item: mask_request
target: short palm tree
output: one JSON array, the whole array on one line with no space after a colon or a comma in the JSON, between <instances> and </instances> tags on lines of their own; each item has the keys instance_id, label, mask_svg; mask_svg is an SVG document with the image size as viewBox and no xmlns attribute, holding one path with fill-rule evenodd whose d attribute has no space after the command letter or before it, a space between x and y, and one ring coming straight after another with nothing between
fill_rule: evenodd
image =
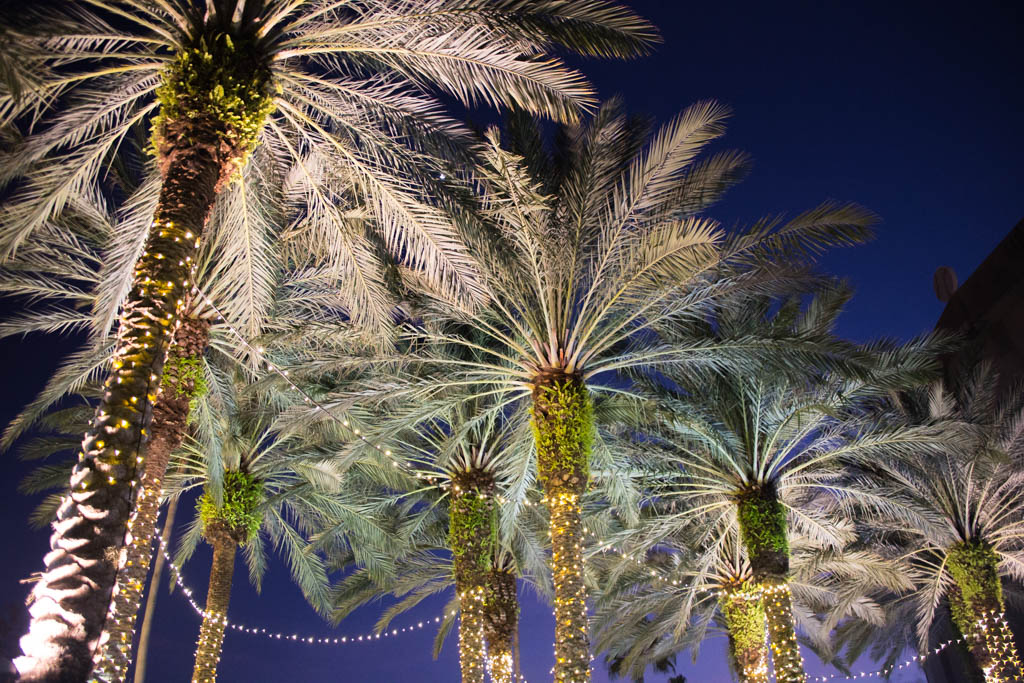
<instances>
[{"instance_id":1,"label":"short palm tree","mask_svg":"<svg viewBox=\"0 0 1024 683\"><path fill-rule=\"evenodd\" d=\"M698 536L692 529L675 538L668 537L640 558L614 549L630 547L630 538L643 538L643 527L618 533L598 546L592 563L600 584L596 619L597 647L637 679L649 666L690 648L696 656L703 641L716 626L724 629L729 641L730 668L740 682L765 683L770 679L765 603L752 573L737 527L731 528L703 548L687 548L687 538ZM909 585L898 564L862 546L848 523L841 529L822 514L817 521L843 540L838 550L802 534L791 539L791 579L797 623L823 648L827 649L829 632L836 621L852 615L879 626L883 610L874 597L885 592L905 590Z\"/></svg>"},{"instance_id":2,"label":"short palm tree","mask_svg":"<svg viewBox=\"0 0 1024 683\"><path fill-rule=\"evenodd\" d=\"M1024 387L1011 387L1000 396L998 375L986 361L956 369L947 381L899 395L896 419L920 425L950 425L950 441L957 448L938 455L919 451L894 460L863 463L850 474L850 484L862 493L843 502L878 529L882 539L904 548L909 573L916 581L914 593L899 600L914 606L914 615L904 614L916 624L917 645L922 651L928 648L936 622L936 613L945 598L957 630L968 639L967 647L988 681L1015 680L1024 675L1020 657L1004 613L1003 580L1020 581L1024 574Z\"/></svg>"},{"instance_id":3,"label":"short palm tree","mask_svg":"<svg viewBox=\"0 0 1024 683\"><path fill-rule=\"evenodd\" d=\"M521 465L532 458L532 441L524 411L477 410L486 401L458 403L445 418L422 419L419 405L410 411L385 412L363 432L368 439L389 444L392 461L376 463L380 452L371 449L369 461L356 453L362 467L376 473L383 489L378 497L393 503L396 489L401 492L402 506L386 505L381 513L402 520L385 550L395 568L383 574L364 568L356 570L336 590L335 618L339 619L358 606L387 592L405 598L383 616L379 625L383 629L392 618L435 592L453 585L458 614L460 666L463 683L483 683L487 670L495 681L511 683L513 674L513 641L518 613L516 582L521 573L515 549L539 542L522 523L531 501L522 497L513 504L504 496L526 496L533 471ZM537 560L543 555L539 547L525 554ZM448 617L442 625L442 636L451 625ZM543 567L538 563L532 569L543 574Z\"/></svg>"},{"instance_id":4,"label":"short palm tree","mask_svg":"<svg viewBox=\"0 0 1024 683\"><path fill-rule=\"evenodd\" d=\"M357 2L262 0L92 0L72 9L40 17L35 31L9 32L19 64L5 73L33 73L32 81L9 78L0 94L0 127L16 124L33 131L4 161L0 184L19 179L19 187L3 209L0 259L9 259L41 227L77 198L94 193L107 162L137 125L150 126L158 179L130 200L133 221L144 239L124 245L131 286L124 295L112 370L83 450L33 604L31 629L17 664L24 680L85 679L106 617L117 564L104 559L106 551L123 545L142 440L167 349L188 298L196 258L213 206L261 142L300 169L299 194L309 201L311 223L348 272L374 276L371 242L349 232L331 202L339 177L366 197L385 244L457 297L474 297L471 262L448 219L422 201L422 189L442 172L427 152L451 146L460 133L425 90L434 85L470 105L477 101L518 105L559 119L572 119L588 104L589 90L579 76L554 59L538 57L556 43L585 54L623 55L641 52L655 36L650 26L627 9L607 2L495 2L484 6L462 0L364 0Z\"/></svg>"},{"instance_id":5,"label":"short palm tree","mask_svg":"<svg viewBox=\"0 0 1024 683\"><path fill-rule=\"evenodd\" d=\"M437 357L428 352L403 358L406 363L434 367L436 383L424 382L421 395L467 385L486 395L505 394L507 403L526 399L532 409L538 475L549 511L555 593L555 680L561 683L589 681L590 659L582 554L581 500L589 482L592 438L592 391L621 392L621 384L601 381L628 367L678 365L694 369L727 365L745 343L716 344L696 337L672 346L648 344L652 328L668 320L698 315L717 292L750 283L750 274L713 281L710 276L726 259L755 260L756 253L804 246L854 242L866 237L871 216L856 207L827 205L784 224L768 221L727 242L715 222L701 213L743 174L744 156L726 152L697 163L698 152L723 132L724 109L713 103L701 103L686 110L646 142L643 127L623 115L617 103L609 103L587 125L565 131L556 154L549 154L536 127L518 118L507 137L514 152L501 147L496 130L488 134L480 183L485 187L485 213L497 236L480 247L483 279L491 300L485 308L471 313L444 306L408 331L408 343L465 346L483 355L479 361ZM444 329L451 316L475 332L468 335Z\"/></svg>"},{"instance_id":6,"label":"short palm tree","mask_svg":"<svg viewBox=\"0 0 1024 683\"><path fill-rule=\"evenodd\" d=\"M893 458L916 449L929 453L942 451L941 429L887 424L876 417L869 407L891 389L926 381L937 368L931 345L926 339L903 347L881 344L854 350L837 341L837 357L850 353L855 363L839 363L835 368L804 366L776 369L753 363L754 372L722 371L696 382L669 368L660 377L637 377L667 413L663 426L651 432L654 446L675 466L675 474L658 478L651 495L678 503L678 509L653 524L649 543L656 544L660 535L686 528L700 532L694 543L714 543L735 526L739 531L754 581L762 597L768 624L775 675L778 681L804 681L805 677L794 626L790 580L790 537L795 530L838 548L842 547L836 532L815 520L814 510L828 503L839 484L843 463L872 458ZM709 334L726 336L805 331L828 336L847 296L841 289L823 290L802 311L797 298L773 310L768 300L729 301L717 309ZM861 366L856 375L843 374Z\"/></svg>"},{"instance_id":7,"label":"short palm tree","mask_svg":"<svg viewBox=\"0 0 1024 683\"><path fill-rule=\"evenodd\" d=\"M227 618L234 562L239 546L244 548L251 578L258 588L267 564L267 543L285 554L294 579L311 605L325 617L331 609L326 563L305 538L311 529L322 528L328 521L344 525L344 533L335 534L336 544L363 536L377 537L380 533L364 513L363 492L347 486L343 473L332 455L342 435L322 432L312 441L275 430L274 422L281 408L290 404L281 397L248 388L225 377L225 382L206 400L213 404L211 424L201 425L196 438L188 438L181 449L181 463L168 478L169 495L178 495L192 488L202 487L196 518L185 532L176 559L185 562L201 537L214 548L209 590L198 641L193 681L214 682Z\"/></svg>"}]
</instances>

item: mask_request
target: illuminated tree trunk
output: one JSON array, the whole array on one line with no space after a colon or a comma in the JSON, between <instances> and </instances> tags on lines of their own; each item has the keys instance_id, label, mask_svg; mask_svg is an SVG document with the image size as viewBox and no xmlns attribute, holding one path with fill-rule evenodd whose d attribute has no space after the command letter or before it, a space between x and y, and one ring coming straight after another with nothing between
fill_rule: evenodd
<instances>
[{"instance_id":1,"label":"illuminated tree trunk","mask_svg":"<svg viewBox=\"0 0 1024 683\"><path fill-rule=\"evenodd\" d=\"M145 683L150 638L160 586L166 561L163 552L158 551L149 584L150 586L139 636L139 644L134 663L134 683ZM173 497L169 502L163 530L160 541L160 548L165 549L169 547L169 541L173 528L179 497Z\"/></svg>"},{"instance_id":2,"label":"illuminated tree trunk","mask_svg":"<svg viewBox=\"0 0 1024 683\"><path fill-rule=\"evenodd\" d=\"M132 637L152 554L152 546L163 490L162 485L171 454L182 442L187 426L191 400L204 388L202 355L208 342L208 324L203 320L184 319L175 333L172 346L169 351L158 399L154 406L149 438L145 448L144 472L140 478L135 506L128 523L129 534L122 568L117 575L111 608L95 663L95 674L104 680L121 682L131 659Z\"/></svg>"},{"instance_id":3,"label":"illuminated tree trunk","mask_svg":"<svg viewBox=\"0 0 1024 683\"><path fill-rule=\"evenodd\" d=\"M168 346L190 287L197 249L217 194L250 151L273 103L267 93L270 72L260 58L240 51L226 35L204 37L205 45L180 49L159 87L160 115L154 125L154 143L162 179L161 192L143 256L136 265L133 285L123 306L111 371L104 385L104 392L70 481L70 493L58 510L44 571L31 596L29 633L20 640L24 655L15 661L23 682L80 683L88 678L99 640L112 611L112 592L118 572L125 568L129 518L142 471L142 447L151 419ZM126 672L118 668L113 676L121 680Z\"/></svg>"},{"instance_id":4,"label":"illuminated tree trunk","mask_svg":"<svg viewBox=\"0 0 1024 683\"><path fill-rule=\"evenodd\" d=\"M554 680L558 683L586 683L590 681L590 657L585 584L583 580L583 537L581 500L589 479L589 456L592 440L592 406L585 386L578 377L559 373L540 376L534 380L532 419L537 452L539 480L544 487L546 504L549 510L556 627Z\"/></svg>"},{"instance_id":5,"label":"illuminated tree trunk","mask_svg":"<svg viewBox=\"0 0 1024 683\"><path fill-rule=\"evenodd\" d=\"M192 677L192 683L214 683L216 679L217 669L222 649L231 589L235 556L238 543L232 535L222 530L211 532L208 527L206 534L213 548L213 555L206 606L197 644L194 671Z\"/></svg>"},{"instance_id":6,"label":"illuminated tree trunk","mask_svg":"<svg viewBox=\"0 0 1024 683\"><path fill-rule=\"evenodd\" d=\"M985 680L991 683L1010 681L1024 681L1024 674L1011 630L1005 618L1001 581L998 568L999 556L989 545L979 540L957 543L947 554L947 567L955 583L955 590L950 592L950 603L953 621L967 640L967 644L975 661L985 674Z\"/></svg>"},{"instance_id":7,"label":"illuminated tree trunk","mask_svg":"<svg viewBox=\"0 0 1024 683\"><path fill-rule=\"evenodd\" d=\"M493 477L488 473L478 469L456 473L452 478L452 502L449 518L449 546L452 551L456 590L460 603L459 649L462 683L483 683L485 677L484 638L484 610L487 574L491 564L494 502L493 493L494 488Z\"/></svg>"},{"instance_id":8,"label":"illuminated tree trunk","mask_svg":"<svg viewBox=\"0 0 1024 683\"><path fill-rule=\"evenodd\" d=\"M733 669L742 683L768 683L768 657L766 641L766 617L760 589L747 585L728 587L718 599L724 616L729 637L729 652Z\"/></svg>"},{"instance_id":9,"label":"illuminated tree trunk","mask_svg":"<svg viewBox=\"0 0 1024 683\"><path fill-rule=\"evenodd\" d=\"M737 509L742 541L747 551L754 580L761 587L775 676L778 683L801 683L807 680L796 636L792 610L792 597L788 583L789 575L789 553L786 512L774 488L756 487L743 492L737 499Z\"/></svg>"},{"instance_id":10,"label":"illuminated tree trunk","mask_svg":"<svg viewBox=\"0 0 1024 683\"><path fill-rule=\"evenodd\" d=\"M489 671L492 683L511 683L515 682L514 647L515 634L518 627L518 609L516 579L515 575L508 571L493 569L488 575L483 620L484 633L487 645Z\"/></svg>"}]
</instances>

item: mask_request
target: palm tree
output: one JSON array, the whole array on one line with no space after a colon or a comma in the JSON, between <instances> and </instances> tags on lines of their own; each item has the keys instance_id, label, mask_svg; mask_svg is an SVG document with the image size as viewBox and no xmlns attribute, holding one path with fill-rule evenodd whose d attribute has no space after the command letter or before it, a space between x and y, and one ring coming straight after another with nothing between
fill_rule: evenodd
<instances>
[{"instance_id":1,"label":"palm tree","mask_svg":"<svg viewBox=\"0 0 1024 683\"><path fill-rule=\"evenodd\" d=\"M204 492L197 508L197 517L186 530L176 558L179 563L186 561L201 537L214 548L207 602L197 645L193 681L214 682L226 624L236 549L243 546L251 580L258 588L267 565L267 543L285 554L293 577L308 602L325 617L331 609L327 574L328 566L305 537L309 530L331 523L344 525L344 533L335 534L334 543L364 544L381 533L366 514L363 489L350 486L332 454L343 435L339 431L319 433L314 441L276 430L274 421L291 403L271 389L269 393L248 388L227 377L209 401L214 404L210 424L200 426L197 438L188 438L181 449L182 463L167 480L171 495L177 495L200 486Z\"/></svg>"},{"instance_id":2,"label":"palm tree","mask_svg":"<svg viewBox=\"0 0 1024 683\"><path fill-rule=\"evenodd\" d=\"M488 307L471 313L438 303L439 313L427 315L406 334L409 345L465 346L484 357L480 360L438 357L427 351L400 359L408 365L431 366L438 381L420 386L421 397L456 386L473 386L482 394L504 394L500 402L528 401L531 406L539 480L549 512L555 592L555 680L564 683L589 681L590 659L582 560L581 498L588 486L593 429L592 391L619 393L622 385L601 381L628 367L681 364L693 369L727 365L746 346L743 340L720 344L696 337L672 346L647 344L653 327L672 319L698 315L717 293L756 282L749 273L712 282L710 275L726 260L756 260L758 253L857 241L868 235L869 214L855 207L826 205L784 224L767 220L725 243L715 221L700 214L743 174L744 156L726 151L697 164L698 151L721 134L726 111L712 102L694 105L660 130L644 148L644 127L622 115L617 103L606 104L589 125L564 131L556 154L550 156L537 129L520 119L510 132L517 155L500 147L497 131L489 131L480 178L486 190L484 210L498 238L480 246L483 281L490 296ZM471 336L443 329L451 316L475 332ZM493 343L479 344L477 337L493 339Z\"/></svg>"},{"instance_id":3,"label":"palm tree","mask_svg":"<svg viewBox=\"0 0 1024 683\"><path fill-rule=\"evenodd\" d=\"M389 462L379 462L379 451L359 448L351 455L380 482L382 491L375 497L394 502L396 489L404 501L401 506L386 505L380 514L398 519L398 529L381 548L396 566L384 574L359 568L337 588L334 618L339 620L356 607L384 593L410 594L378 622L382 630L393 617L441 588L454 587L459 618L460 669L464 683L483 683L487 671L495 681L513 682L513 639L518 619L516 581L521 573L514 549L537 541L523 526L522 514L529 506L522 477L532 480L532 472L520 464L530 459L532 443L523 410L504 414L483 400L455 405L451 413L439 418L437 404L427 408L436 417L424 419L422 405L383 411L364 433L370 441L387 443L398 455ZM523 498L512 504L505 496L514 491ZM369 404L358 386L350 391ZM539 559L542 551L535 549L528 555ZM442 626L442 636L451 625L447 619Z\"/></svg>"},{"instance_id":4,"label":"palm tree","mask_svg":"<svg viewBox=\"0 0 1024 683\"><path fill-rule=\"evenodd\" d=\"M1024 577L1024 472L1021 468L1024 445L1024 390L1015 386L1000 396L998 375L986 361L958 368L947 380L898 396L895 419L919 425L950 425L950 443L957 447L937 455L918 451L898 459L859 464L849 475L850 484L864 494L841 503L862 515L865 523L873 526L880 539L905 549L903 557L915 582L915 592L897 601L914 607L913 614L904 614L916 627L917 646L926 651L935 629L937 611L945 598L956 629L966 638L972 657L988 681L1015 680L1024 673L1012 632L1004 617L1003 577L1016 581Z\"/></svg>"},{"instance_id":5,"label":"palm tree","mask_svg":"<svg viewBox=\"0 0 1024 683\"><path fill-rule=\"evenodd\" d=\"M700 532L694 542L714 544L732 527L738 528L754 581L764 602L775 673L778 681L802 681L806 679L796 637L792 607L790 538L794 531L807 534L836 549L843 547L834 530L816 520L813 511L827 504L840 485L842 463L897 456L916 449L931 454L943 450L942 432L926 427L894 426L878 419L870 407L890 390L922 382L935 372L934 344L922 339L900 348L884 342L852 351L855 364L835 368L803 366L773 371L763 366L753 372L723 371L696 382L669 368L661 378L637 377L668 412L663 427L652 433L673 474L661 477L651 495L678 503L679 509L662 517L649 534L650 545L677 526ZM802 311L797 297L773 311L769 300L725 301L705 325L712 336L812 331L827 337L848 294L841 289L824 290ZM873 364L870 373L844 374L867 361Z\"/></svg>"},{"instance_id":6,"label":"palm tree","mask_svg":"<svg viewBox=\"0 0 1024 683\"><path fill-rule=\"evenodd\" d=\"M614 548L626 548L646 534L642 527L613 534L596 549L591 564L601 585L596 618L597 647L636 678L650 665L671 658L686 648L697 654L702 643L717 626L724 629L729 640L730 667L738 681L754 683L769 681L769 658L765 604L743 547L738 528L728 529L706 547L690 548L685 543L697 533L688 529L677 535L666 537L641 560L629 553L616 552ZM820 515L816 522L829 529L842 541L840 548L833 548L812 537L800 534L791 539L792 556L790 585L794 594L795 616L800 626L820 648L827 650L829 633L837 620L850 616L878 625L883 608L876 601L877 594L909 588L900 566L869 548L865 548L848 525Z\"/></svg>"},{"instance_id":7,"label":"palm tree","mask_svg":"<svg viewBox=\"0 0 1024 683\"><path fill-rule=\"evenodd\" d=\"M145 240L125 246L132 287L124 295L112 368L55 532L45 574L35 588L31 625L18 666L24 680L85 679L104 624L118 563L104 560L106 550L123 546L142 441L168 346L188 298L196 259L213 206L261 141L302 170L299 193L311 202L310 222L320 235L331 233L336 262L361 275L377 264L367 241L349 233L330 202L337 177L345 179L367 198L385 244L438 285L465 299L475 296L471 262L448 219L422 201L420 190L441 166L422 151L451 145L458 133L425 90L431 84L468 103L513 103L559 119L571 119L589 104L589 90L579 76L554 59L537 58L555 43L585 54L626 55L641 52L655 36L650 26L627 9L605 2L468 3L463 0L334 2L270 0L90 0L85 6L40 17L38 33L12 33L22 63L16 71L39 74L19 92L0 90L0 128L14 123L35 131L5 159L0 185L21 178L21 186L4 206L0 258L7 260L43 225L77 198L95 192L98 178L134 126L149 124L159 180L129 200L135 225L144 227ZM380 288L349 286L379 300ZM119 656L113 668L123 675L125 660ZM355 314L373 317L373 306ZM56 100L59 113L47 114Z\"/></svg>"}]
</instances>

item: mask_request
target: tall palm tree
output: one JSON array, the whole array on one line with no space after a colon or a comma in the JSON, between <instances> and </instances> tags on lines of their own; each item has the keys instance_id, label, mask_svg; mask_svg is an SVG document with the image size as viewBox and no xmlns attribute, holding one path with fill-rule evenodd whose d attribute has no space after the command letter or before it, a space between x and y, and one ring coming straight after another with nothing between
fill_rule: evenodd
<instances>
[{"instance_id":1,"label":"tall palm tree","mask_svg":"<svg viewBox=\"0 0 1024 683\"><path fill-rule=\"evenodd\" d=\"M815 520L814 510L827 504L840 486L843 463L897 456L916 449L929 453L942 452L943 431L881 422L869 408L889 391L927 380L937 370L931 342L923 339L900 348L883 342L853 351L858 362L841 370L855 369L858 363L872 363L871 371L851 375L824 367L802 366L773 371L763 366L755 373L726 370L696 382L668 368L661 378L637 377L669 413L652 446L675 465L675 475L660 479L651 494L663 500L676 500L680 507L652 526L650 544L675 526L687 526L699 532L696 542L712 543L735 524L764 603L775 674L778 681L802 681L806 679L796 637L792 608L790 536L798 530L836 548L842 547L836 532ZM704 324L712 336L804 330L829 335L847 294L840 288L822 291L803 311L797 298L773 311L769 300L727 301ZM707 523L690 526L697 519Z\"/></svg>"},{"instance_id":2,"label":"tall palm tree","mask_svg":"<svg viewBox=\"0 0 1024 683\"><path fill-rule=\"evenodd\" d=\"M213 206L261 141L302 169L301 190L320 235L331 234L337 262L360 274L376 265L365 240L337 228L345 223L330 204L336 177L345 178L365 196L379 225L383 242L440 286L465 299L477 296L470 260L448 219L422 201L420 190L440 169L422 149L448 146L457 133L425 89L432 84L464 102L513 103L556 118L571 119L589 103L589 91L578 75L542 53L556 43L585 54L627 55L642 51L655 36L650 26L627 9L605 2L470 3L463 0L368 0L353 2L262 0L91 0L86 4L40 18L38 32L11 32L25 71L39 75L17 94L9 87L0 92L0 128L14 123L35 131L5 159L0 185L20 178L20 186L3 210L0 258L9 259L41 225L60 213L73 198L95 192L99 175L134 126L152 124L151 148L161 177L133 200L135 224L146 226L144 241L126 245L124 260L133 276L119 317L115 360L53 538L46 571L34 592L31 627L17 664L24 680L84 680L108 613L109 596L119 566L103 553L123 545L140 451L167 349L188 298L196 257ZM380 288L361 290L379 301ZM114 664L119 677L125 665L123 656ZM372 305L356 314L372 316Z\"/></svg>"},{"instance_id":3,"label":"tall palm tree","mask_svg":"<svg viewBox=\"0 0 1024 683\"><path fill-rule=\"evenodd\" d=\"M549 154L537 129L520 118L508 136L515 154L500 145L497 130L489 131L480 175L485 191L485 213L499 238L480 246L483 280L491 299L486 307L473 313L439 304L437 315L426 315L407 333L409 344L463 345L485 356L475 361L412 354L404 362L436 368L436 383L424 382L422 396L454 386L475 386L483 394L503 393L505 402L524 400L531 405L539 481L549 510L555 592L555 679L561 683L579 683L591 677L582 553L581 499L587 488L593 438L592 391L621 392L621 385L603 381L629 366L681 365L694 369L725 365L740 355L743 340L719 344L695 337L673 346L647 344L653 327L670 319L698 316L715 293L748 284L754 279L745 274L711 283L710 275L726 260L755 260L758 253L862 240L872 217L856 207L827 205L785 223L762 221L750 231L725 242L716 222L701 213L743 174L744 156L727 152L697 163L698 152L723 132L724 108L710 102L690 107L645 143L644 127L624 116L616 102L604 106L588 125L564 131L556 155ZM443 324L452 316L475 331L473 336L446 331ZM494 340L481 346L474 335Z\"/></svg>"},{"instance_id":4,"label":"tall palm tree","mask_svg":"<svg viewBox=\"0 0 1024 683\"><path fill-rule=\"evenodd\" d=\"M31 246L21 251L17 260L9 261L0 275L0 292L44 300L40 310L34 310L0 325L0 335L70 328L88 333L85 345L62 364L39 396L8 427L3 437L8 444L24 432L57 400L96 380L110 352L111 342L98 322L113 285L102 271L103 255L115 240L117 218L102 201L76 203L74 212L42 230ZM182 314L182 324L176 329L155 403L144 452L145 462L129 523L132 534L124 550L123 566L117 575L111 616L107 620L105 641L96 658L98 668L111 677L130 654L132 633L149 567L159 504L164 498L164 480L170 455L181 443L196 408L209 412L203 397L210 371L205 365L211 326L227 302L238 298L230 284L252 274L251 260L230 259L216 270L207 266L218 251L215 247L200 256L195 278L198 285L209 288L217 309L212 309L202 300L191 301ZM246 358L247 349L221 320L212 330L213 348L221 362L236 363L236 357ZM283 279L275 290L286 296L295 288L294 273L288 275L275 274L266 286ZM244 320L262 317L250 306L232 310ZM293 306L276 306L275 314L285 320L295 313ZM312 277L301 275L307 290ZM213 225L215 234L224 221L216 220ZM322 296L315 299L324 306L330 302Z\"/></svg>"},{"instance_id":5,"label":"tall palm tree","mask_svg":"<svg viewBox=\"0 0 1024 683\"><path fill-rule=\"evenodd\" d=\"M972 657L988 681L1016 680L1024 675L1024 669L1006 618L1003 578L1018 581L1024 577L1024 388L1017 386L999 395L999 376L986 361L956 369L946 381L900 395L894 409L895 419L921 425L950 425L950 440L957 448L938 455L917 451L899 459L862 463L851 472L848 482L862 494L840 502L875 528L881 540L906 549L903 555L916 590L898 601L914 608L902 615L916 625L917 646L926 651L936 625L936 614L945 600L955 626L966 641Z\"/></svg>"}]
</instances>

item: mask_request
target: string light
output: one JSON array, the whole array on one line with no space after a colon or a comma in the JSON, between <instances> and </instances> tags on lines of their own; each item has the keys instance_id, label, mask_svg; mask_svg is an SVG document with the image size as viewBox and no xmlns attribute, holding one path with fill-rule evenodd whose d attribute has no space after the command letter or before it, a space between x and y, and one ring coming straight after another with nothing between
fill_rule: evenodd
<instances>
[{"instance_id":1,"label":"string light","mask_svg":"<svg viewBox=\"0 0 1024 683\"><path fill-rule=\"evenodd\" d=\"M228 620L225 614L210 614L210 622L223 624L224 628L242 633L264 637L272 640L325 645L344 645L371 642L420 630L432 624L440 624L443 618L456 616L458 611L454 610L445 614L399 628L391 628L378 633L368 633L356 635L330 637L302 635L294 633L289 634L257 626L248 626ZM158 549L163 554L175 582L197 615L205 620L209 614L193 598L193 591L187 586L180 571L173 561L162 542L158 538Z\"/></svg>"},{"instance_id":2,"label":"string light","mask_svg":"<svg viewBox=\"0 0 1024 683\"><path fill-rule=\"evenodd\" d=\"M927 659L942 652L951 646L968 643L973 640L980 640L984 638L983 632L971 635L949 640L922 654L911 657L900 664L886 667L877 671L856 673L848 675L840 673L816 676L809 680L813 683L824 683L835 680L857 680L876 677L886 678L896 671L922 665ZM984 631L984 619L978 621L980 629Z\"/></svg>"}]
</instances>

